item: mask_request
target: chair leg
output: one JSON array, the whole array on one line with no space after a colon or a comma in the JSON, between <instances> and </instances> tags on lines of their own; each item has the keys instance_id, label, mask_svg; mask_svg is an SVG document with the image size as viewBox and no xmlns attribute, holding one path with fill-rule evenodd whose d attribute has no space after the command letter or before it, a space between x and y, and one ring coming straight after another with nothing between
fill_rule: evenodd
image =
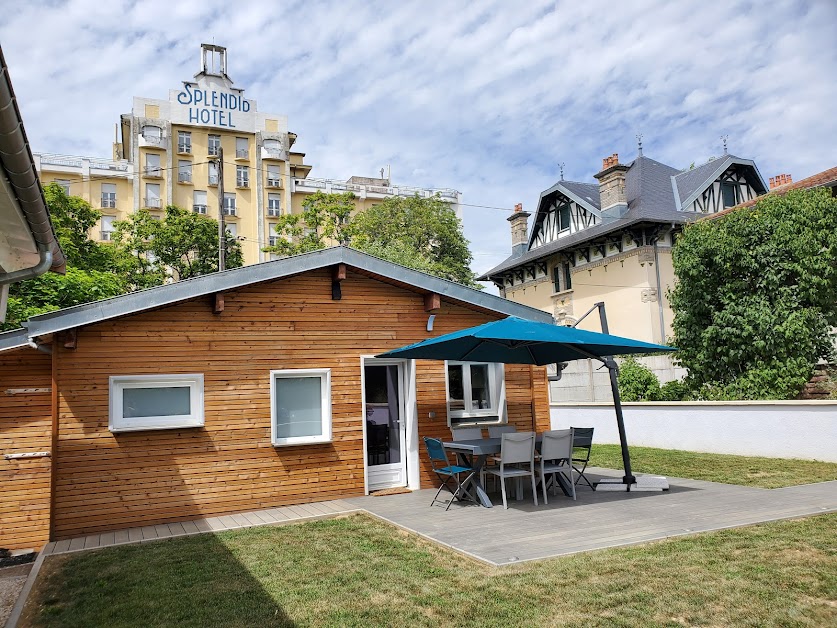
<instances>
[{"instance_id":1,"label":"chair leg","mask_svg":"<svg viewBox=\"0 0 837 628\"><path fill-rule=\"evenodd\" d=\"M546 476L542 469L540 476L541 476L541 482L542 490L543 494L544 504L548 505L546 481Z\"/></svg>"},{"instance_id":2,"label":"chair leg","mask_svg":"<svg viewBox=\"0 0 837 628\"><path fill-rule=\"evenodd\" d=\"M533 497L535 506L538 506L538 497L537 493L535 475L534 471L533 469L531 476L531 480L533 493Z\"/></svg>"},{"instance_id":3,"label":"chair leg","mask_svg":"<svg viewBox=\"0 0 837 628\"><path fill-rule=\"evenodd\" d=\"M502 476L498 476L500 480L501 484L502 497L503 505L504 509L508 509L506 491L506 478Z\"/></svg>"}]
</instances>

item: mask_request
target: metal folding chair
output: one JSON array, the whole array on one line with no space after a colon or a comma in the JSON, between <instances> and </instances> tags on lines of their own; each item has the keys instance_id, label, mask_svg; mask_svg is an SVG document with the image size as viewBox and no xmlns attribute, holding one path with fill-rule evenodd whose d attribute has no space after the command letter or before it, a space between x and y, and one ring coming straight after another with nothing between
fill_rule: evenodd
<instances>
[{"instance_id":1,"label":"metal folding chair","mask_svg":"<svg viewBox=\"0 0 837 628\"><path fill-rule=\"evenodd\" d=\"M578 476L575 481L576 486L582 478L594 492L596 488L585 475L585 471L590 459L591 450L594 428L582 428L572 427L573 435L573 452L572 465Z\"/></svg>"},{"instance_id":2,"label":"metal folding chair","mask_svg":"<svg viewBox=\"0 0 837 628\"><path fill-rule=\"evenodd\" d=\"M452 495L445 509L447 511L455 498L461 502L465 497L476 502L475 497L463 487L474 477L475 473L473 467L450 464L447 453L441 440L436 438L424 437L424 441L430 458L433 470L443 482L431 502L431 507L438 501L438 497L443 489L447 489ZM455 490L448 486L452 479L455 483ZM459 480L462 474L468 474L464 481Z\"/></svg>"}]
</instances>

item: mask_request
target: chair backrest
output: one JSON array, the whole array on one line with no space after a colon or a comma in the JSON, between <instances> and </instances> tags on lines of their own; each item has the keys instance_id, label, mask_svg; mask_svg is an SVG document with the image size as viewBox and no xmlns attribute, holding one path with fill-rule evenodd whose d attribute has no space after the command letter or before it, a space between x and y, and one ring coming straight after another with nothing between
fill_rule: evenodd
<instances>
[{"instance_id":1,"label":"chair backrest","mask_svg":"<svg viewBox=\"0 0 837 628\"><path fill-rule=\"evenodd\" d=\"M460 441L471 440L478 440L483 438L482 433L482 429L478 427L473 428L452 428L451 431L454 440Z\"/></svg>"},{"instance_id":2,"label":"chair backrest","mask_svg":"<svg viewBox=\"0 0 837 628\"><path fill-rule=\"evenodd\" d=\"M442 441L438 439L425 436L424 440L431 462L436 461L441 461L448 462L447 456Z\"/></svg>"},{"instance_id":3,"label":"chair backrest","mask_svg":"<svg viewBox=\"0 0 837 628\"><path fill-rule=\"evenodd\" d=\"M573 441L573 428L568 429L544 432L540 449L541 456L543 460L553 460L568 459L572 457Z\"/></svg>"},{"instance_id":4,"label":"chair backrest","mask_svg":"<svg viewBox=\"0 0 837 628\"><path fill-rule=\"evenodd\" d=\"M516 432L517 430L514 425L499 425L497 426L491 426L488 428L489 438L500 438L502 434Z\"/></svg>"},{"instance_id":5,"label":"chair backrest","mask_svg":"<svg viewBox=\"0 0 837 628\"><path fill-rule=\"evenodd\" d=\"M502 464L533 462L534 458L535 438L535 432L507 432L502 435L500 460Z\"/></svg>"},{"instance_id":6,"label":"chair backrest","mask_svg":"<svg viewBox=\"0 0 837 628\"><path fill-rule=\"evenodd\" d=\"M591 447L593 438L594 428L584 428L572 427L570 428L573 432L573 447L583 448L587 448Z\"/></svg>"}]
</instances>

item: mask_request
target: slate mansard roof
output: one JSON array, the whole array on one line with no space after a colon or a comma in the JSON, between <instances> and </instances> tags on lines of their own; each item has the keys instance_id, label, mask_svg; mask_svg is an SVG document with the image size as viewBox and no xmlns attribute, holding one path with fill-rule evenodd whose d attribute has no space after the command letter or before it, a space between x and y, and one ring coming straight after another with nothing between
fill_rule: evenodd
<instances>
[{"instance_id":1,"label":"slate mansard roof","mask_svg":"<svg viewBox=\"0 0 837 628\"><path fill-rule=\"evenodd\" d=\"M751 185L762 194L768 189L753 161L727 154L722 157L690 170L682 171L641 155L628 165L626 176L626 195L629 209L621 218L609 217L601 212L598 184L567 181L560 181L542 193L539 198L537 219L546 198L556 192L570 198L599 219L597 224L525 252L517 257L512 256L482 275L479 280L488 280L497 275L526 263L535 261L586 242L640 223L658 223L681 224L693 221L706 214L685 210L722 174L733 165L743 166Z\"/></svg>"}]
</instances>

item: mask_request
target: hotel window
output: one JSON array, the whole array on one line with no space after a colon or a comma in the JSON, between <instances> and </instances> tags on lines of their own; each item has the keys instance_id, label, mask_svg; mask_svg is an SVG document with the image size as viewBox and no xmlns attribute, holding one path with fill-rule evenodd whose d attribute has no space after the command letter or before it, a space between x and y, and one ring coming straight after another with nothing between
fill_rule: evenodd
<instances>
[{"instance_id":1,"label":"hotel window","mask_svg":"<svg viewBox=\"0 0 837 628\"><path fill-rule=\"evenodd\" d=\"M193 194L193 209L194 213L203 214L205 215L207 212L207 192L203 191L195 190Z\"/></svg>"},{"instance_id":2,"label":"hotel window","mask_svg":"<svg viewBox=\"0 0 837 628\"><path fill-rule=\"evenodd\" d=\"M235 223L225 223L225 228L228 233L234 238L237 236L237 224Z\"/></svg>"},{"instance_id":3,"label":"hotel window","mask_svg":"<svg viewBox=\"0 0 837 628\"><path fill-rule=\"evenodd\" d=\"M281 215L281 196L278 194L274 194L270 193L272 194L268 194L268 201L267 210L268 216L276 217Z\"/></svg>"},{"instance_id":4,"label":"hotel window","mask_svg":"<svg viewBox=\"0 0 837 628\"><path fill-rule=\"evenodd\" d=\"M160 127L152 125L146 125L142 127L142 135L144 140L148 143L157 146L161 146L163 138L162 131Z\"/></svg>"},{"instance_id":5,"label":"hotel window","mask_svg":"<svg viewBox=\"0 0 837 628\"><path fill-rule=\"evenodd\" d=\"M219 182L218 165L213 162L208 162L208 185L217 186Z\"/></svg>"},{"instance_id":6,"label":"hotel window","mask_svg":"<svg viewBox=\"0 0 837 628\"><path fill-rule=\"evenodd\" d=\"M570 264L567 262L562 262L557 264L553 268L553 276L554 292L561 292L572 288L570 269Z\"/></svg>"},{"instance_id":7,"label":"hotel window","mask_svg":"<svg viewBox=\"0 0 837 628\"><path fill-rule=\"evenodd\" d=\"M178 153L187 154L191 154L192 150L191 143L191 133L184 131L178 131Z\"/></svg>"},{"instance_id":8,"label":"hotel window","mask_svg":"<svg viewBox=\"0 0 837 628\"><path fill-rule=\"evenodd\" d=\"M270 371L271 409L271 437L274 446L330 442L332 429L331 420L330 369L292 369Z\"/></svg>"},{"instance_id":9,"label":"hotel window","mask_svg":"<svg viewBox=\"0 0 837 628\"><path fill-rule=\"evenodd\" d=\"M192 162L188 160L179 160L178 165L178 182L183 183L192 183Z\"/></svg>"},{"instance_id":10,"label":"hotel window","mask_svg":"<svg viewBox=\"0 0 837 628\"><path fill-rule=\"evenodd\" d=\"M208 134L208 155L213 156L218 156L221 145L221 139L220 135L212 134Z\"/></svg>"},{"instance_id":11,"label":"hotel window","mask_svg":"<svg viewBox=\"0 0 837 628\"><path fill-rule=\"evenodd\" d=\"M155 153L146 153L146 162L145 173L147 176L160 177L162 176L162 171L160 165L160 155Z\"/></svg>"},{"instance_id":12,"label":"hotel window","mask_svg":"<svg viewBox=\"0 0 837 628\"><path fill-rule=\"evenodd\" d=\"M446 364L447 378L448 418L450 426L469 423L499 423L505 420L505 396L504 369L502 364L448 361Z\"/></svg>"},{"instance_id":13,"label":"hotel window","mask_svg":"<svg viewBox=\"0 0 837 628\"><path fill-rule=\"evenodd\" d=\"M277 225L276 223L270 223L268 226L269 238L268 242L270 246L276 246L279 240L279 236L276 231Z\"/></svg>"},{"instance_id":14,"label":"hotel window","mask_svg":"<svg viewBox=\"0 0 837 628\"><path fill-rule=\"evenodd\" d=\"M267 165L267 187L280 187L281 183L280 167L277 165Z\"/></svg>"},{"instance_id":15,"label":"hotel window","mask_svg":"<svg viewBox=\"0 0 837 628\"><path fill-rule=\"evenodd\" d=\"M737 190L738 186L734 183L728 182L722 182L721 187L724 208L732 207L737 204Z\"/></svg>"},{"instance_id":16,"label":"hotel window","mask_svg":"<svg viewBox=\"0 0 837 628\"><path fill-rule=\"evenodd\" d=\"M160 184L146 184L146 192L144 205L146 208L157 209L161 208L160 188Z\"/></svg>"},{"instance_id":17,"label":"hotel window","mask_svg":"<svg viewBox=\"0 0 837 628\"><path fill-rule=\"evenodd\" d=\"M248 158L249 154L249 142L248 138L244 138L236 137L236 158L240 159L244 159Z\"/></svg>"},{"instance_id":18,"label":"hotel window","mask_svg":"<svg viewBox=\"0 0 837 628\"><path fill-rule=\"evenodd\" d=\"M55 179L53 182L62 188L65 194L69 196L70 192L71 181L63 179Z\"/></svg>"},{"instance_id":19,"label":"hotel window","mask_svg":"<svg viewBox=\"0 0 837 628\"><path fill-rule=\"evenodd\" d=\"M204 426L204 383L202 374L179 374L177 375L151 375L113 376L109 377L110 399L109 428L111 432L198 427Z\"/></svg>"},{"instance_id":20,"label":"hotel window","mask_svg":"<svg viewBox=\"0 0 837 628\"><path fill-rule=\"evenodd\" d=\"M240 188L245 188L249 187L249 166L236 165L236 186Z\"/></svg>"},{"instance_id":21,"label":"hotel window","mask_svg":"<svg viewBox=\"0 0 837 628\"><path fill-rule=\"evenodd\" d=\"M117 217L111 216L101 216L101 241L111 241L114 229L113 224Z\"/></svg>"},{"instance_id":22,"label":"hotel window","mask_svg":"<svg viewBox=\"0 0 837 628\"><path fill-rule=\"evenodd\" d=\"M224 193L224 215L232 216L236 215L236 193Z\"/></svg>"},{"instance_id":23,"label":"hotel window","mask_svg":"<svg viewBox=\"0 0 837 628\"><path fill-rule=\"evenodd\" d=\"M116 208L116 184L107 184L103 183L101 186L101 208Z\"/></svg>"}]
</instances>

